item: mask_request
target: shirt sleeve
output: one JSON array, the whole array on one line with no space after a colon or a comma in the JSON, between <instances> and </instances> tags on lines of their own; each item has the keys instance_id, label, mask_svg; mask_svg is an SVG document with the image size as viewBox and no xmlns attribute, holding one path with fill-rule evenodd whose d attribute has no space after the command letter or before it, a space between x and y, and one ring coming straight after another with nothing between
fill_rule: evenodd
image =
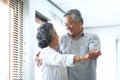
<instances>
[{"instance_id":1,"label":"shirt sleeve","mask_svg":"<svg viewBox=\"0 0 120 80\"><path fill-rule=\"evenodd\" d=\"M62 66L73 66L73 62L74 58L75 55L70 54L72 55L64 54L62 54L51 48L45 48L47 49L43 49L41 55L40 53L40 57L43 61L45 63L49 65Z\"/></svg>"},{"instance_id":2,"label":"shirt sleeve","mask_svg":"<svg viewBox=\"0 0 120 80\"><path fill-rule=\"evenodd\" d=\"M98 36L99 35L94 34L93 36L92 34L89 44L89 49L95 49L100 50L101 49L100 40Z\"/></svg>"}]
</instances>

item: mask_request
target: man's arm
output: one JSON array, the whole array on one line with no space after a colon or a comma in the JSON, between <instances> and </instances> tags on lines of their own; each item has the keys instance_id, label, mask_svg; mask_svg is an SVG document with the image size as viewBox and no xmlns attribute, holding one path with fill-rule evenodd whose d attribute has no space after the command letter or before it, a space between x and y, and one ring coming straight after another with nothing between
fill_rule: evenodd
<instances>
[{"instance_id":1,"label":"man's arm","mask_svg":"<svg viewBox=\"0 0 120 80\"><path fill-rule=\"evenodd\" d=\"M90 51L89 49L88 55L89 53L89 58L92 59L97 59L101 54L101 50L100 52L101 46L100 40L98 35L94 34L93 34L90 40L89 47Z\"/></svg>"}]
</instances>

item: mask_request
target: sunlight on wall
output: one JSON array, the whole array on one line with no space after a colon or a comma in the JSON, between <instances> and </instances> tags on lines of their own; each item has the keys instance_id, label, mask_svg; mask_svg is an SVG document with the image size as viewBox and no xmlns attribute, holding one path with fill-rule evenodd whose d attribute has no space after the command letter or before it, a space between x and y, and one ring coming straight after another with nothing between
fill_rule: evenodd
<instances>
[{"instance_id":1,"label":"sunlight on wall","mask_svg":"<svg viewBox=\"0 0 120 80\"><path fill-rule=\"evenodd\" d=\"M0 23L1 21L0 26L0 80L9 80L10 76L11 73L12 75L11 69L13 69L9 67L13 65L9 63L12 63L12 60L10 60L11 56L11 52L9 51L13 50L12 47L13 49L12 45L9 44L13 44L12 41L13 43L12 37L13 33L10 32L13 32L13 9L9 7L10 6L4 4L0 2Z\"/></svg>"},{"instance_id":2,"label":"sunlight on wall","mask_svg":"<svg viewBox=\"0 0 120 80\"><path fill-rule=\"evenodd\" d=\"M7 6L4 4L0 2L0 80L8 80L9 72L9 15L8 12L9 14L9 10L8 6Z\"/></svg>"}]
</instances>

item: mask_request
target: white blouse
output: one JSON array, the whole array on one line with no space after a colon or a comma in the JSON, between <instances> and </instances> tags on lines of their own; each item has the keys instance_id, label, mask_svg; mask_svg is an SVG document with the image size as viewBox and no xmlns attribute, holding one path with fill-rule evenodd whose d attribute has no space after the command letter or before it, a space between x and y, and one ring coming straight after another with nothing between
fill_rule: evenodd
<instances>
[{"instance_id":1,"label":"white blouse","mask_svg":"<svg viewBox=\"0 0 120 80\"><path fill-rule=\"evenodd\" d=\"M41 72L41 76L40 74L42 80L67 80L67 73L66 66L71 66L72 67L73 66L73 62L74 56L73 54L69 55L65 54L61 54L55 50L49 47L45 47L47 48L42 49L40 55L40 59L42 59L42 63L43 63L41 67L40 66L41 70L40 68Z\"/></svg>"}]
</instances>

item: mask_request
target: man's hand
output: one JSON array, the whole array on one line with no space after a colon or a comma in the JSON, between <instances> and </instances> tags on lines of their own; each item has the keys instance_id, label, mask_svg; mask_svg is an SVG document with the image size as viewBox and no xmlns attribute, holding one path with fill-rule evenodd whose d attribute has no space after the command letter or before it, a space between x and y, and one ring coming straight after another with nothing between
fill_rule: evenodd
<instances>
[{"instance_id":1,"label":"man's hand","mask_svg":"<svg viewBox=\"0 0 120 80\"><path fill-rule=\"evenodd\" d=\"M39 60L40 50L35 56L35 61L37 66L40 67L42 64L42 60L40 58Z\"/></svg>"},{"instance_id":2,"label":"man's hand","mask_svg":"<svg viewBox=\"0 0 120 80\"><path fill-rule=\"evenodd\" d=\"M89 56L89 59L97 59L101 54L101 52L99 50L93 49L88 52Z\"/></svg>"}]
</instances>

